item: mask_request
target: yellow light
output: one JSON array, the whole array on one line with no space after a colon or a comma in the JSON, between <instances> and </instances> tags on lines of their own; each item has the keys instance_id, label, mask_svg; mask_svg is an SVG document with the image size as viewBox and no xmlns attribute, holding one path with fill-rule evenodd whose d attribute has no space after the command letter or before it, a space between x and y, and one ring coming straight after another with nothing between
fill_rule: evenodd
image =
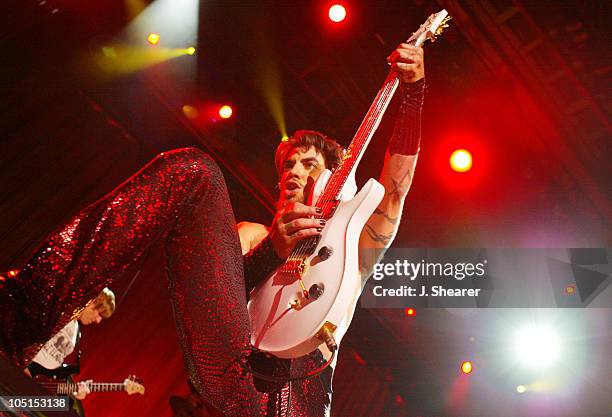
<instances>
[{"instance_id":1,"label":"yellow light","mask_svg":"<svg viewBox=\"0 0 612 417\"><path fill-rule=\"evenodd\" d=\"M461 371L465 374L469 374L472 372L473 368L472 362L466 361L462 363L461 367Z\"/></svg>"},{"instance_id":2,"label":"yellow light","mask_svg":"<svg viewBox=\"0 0 612 417\"><path fill-rule=\"evenodd\" d=\"M287 142L289 139L290 138L286 135L283 135L281 139L281 142Z\"/></svg>"},{"instance_id":3,"label":"yellow light","mask_svg":"<svg viewBox=\"0 0 612 417\"><path fill-rule=\"evenodd\" d=\"M450 157L450 164L452 169L457 172L466 172L470 170L472 166L472 158L471 153L464 149L460 149L453 152Z\"/></svg>"},{"instance_id":4,"label":"yellow light","mask_svg":"<svg viewBox=\"0 0 612 417\"><path fill-rule=\"evenodd\" d=\"M416 313L415 309L411 308L406 308L405 310L405 314L408 316L414 316Z\"/></svg>"},{"instance_id":5,"label":"yellow light","mask_svg":"<svg viewBox=\"0 0 612 417\"><path fill-rule=\"evenodd\" d=\"M224 105L219 109L218 113L221 118L226 119L230 118L232 116L233 112L232 108L228 105Z\"/></svg>"},{"instance_id":6,"label":"yellow light","mask_svg":"<svg viewBox=\"0 0 612 417\"><path fill-rule=\"evenodd\" d=\"M189 55L194 55L196 51L196 48L192 46L186 49L186 53Z\"/></svg>"},{"instance_id":7,"label":"yellow light","mask_svg":"<svg viewBox=\"0 0 612 417\"><path fill-rule=\"evenodd\" d=\"M184 105L182 108L183 113L188 119L193 120L197 118L198 116L198 111L195 107L188 105Z\"/></svg>"},{"instance_id":8,"label":"yellow light","mask_svg":"<svg viewBox=\"0 0 612 417\"><path fill-rule=\"evenodd\" d=\"M160 35L157 33L150 33L147 38L148 43L152 45L156 45L159 43L160 39Z\"/></svg>"},{"instance_id":9,"label":"yellow light","mask_svg":"<svg viewBox=\"0 0 612 417\"><path fill-rule=\"evenodd\" d=\"M330 20L337 23L340 22L345 19L346 15L346 9L341 5L337 4L330 7L328 15L329 15Z\"/></svg>"}]
</instances>

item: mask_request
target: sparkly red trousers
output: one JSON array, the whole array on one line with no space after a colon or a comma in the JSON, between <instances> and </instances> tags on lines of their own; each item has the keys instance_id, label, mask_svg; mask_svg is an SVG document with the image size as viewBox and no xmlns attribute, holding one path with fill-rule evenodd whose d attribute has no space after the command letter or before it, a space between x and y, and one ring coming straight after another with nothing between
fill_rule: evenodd
<instances>
[{"instance_id":1,"label":"sparkly red trousers","mask_svg":"<svg viewBox=\"0 0 612 417\"><path fill-rule=\"evenodd\" d=\"M194 148L185 148L161 154L107 196L84 209L51 235L16 277L0 283L0 348L19 366L24 367L42 345L70 321L75 313L142 256L148 247L160 239L164 240L170 289L176 324L187 370L194 384L203 397L229 417L266 416L281 412L287 405L255 390L250 373L245 371L243 358L248 357L250 334L246 303L242 255L232 210L223 177L217 165L209 156ZM329 413L330 374L325 381L317 379L293 384L290 415L315 417ZM309 368L319 365L320 359L307 357L296 367Z\"/></svg>"}]
</instances>

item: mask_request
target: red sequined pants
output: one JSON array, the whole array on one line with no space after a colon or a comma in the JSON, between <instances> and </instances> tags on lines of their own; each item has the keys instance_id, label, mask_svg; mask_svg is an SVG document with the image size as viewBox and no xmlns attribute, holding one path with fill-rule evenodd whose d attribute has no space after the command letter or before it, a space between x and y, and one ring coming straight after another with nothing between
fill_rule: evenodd
<instances>
[{"instance_id":1,"label":"red sequined pants","mask_svg":"<svg viewBox=\"0 0 612 417\"><path fill-rule=\"evenodd\" d=\"M251 375L245 372L240 360L249 352L249 324L246 305L242 257L233 214L222 173L212 159L198 149L186 148L161 154L107 196L84 209L51 235L16 277L0 283L0 309L2 324L0 331L0 348L23 368L42 345L70 321L75 313L139 259L148 247L159 239L164 239L170 288L180 342L188 372L194 384L206 400L224 412L227 417L273 415L287 408L254 388ZM293 384L291 415L312 417L327 414L328 408L331 377L331 368L324 382L318 378ZM297 369L316 367L321 361L307 357L297 364Z\"/></svg>"}]
</instances>

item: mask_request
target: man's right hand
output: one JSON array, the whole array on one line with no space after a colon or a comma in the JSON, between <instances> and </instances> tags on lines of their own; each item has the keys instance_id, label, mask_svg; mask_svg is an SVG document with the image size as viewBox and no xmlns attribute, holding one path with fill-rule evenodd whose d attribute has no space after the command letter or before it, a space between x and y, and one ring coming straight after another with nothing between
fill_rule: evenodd
<instances>
[{"instance_id":1,"label":"man's right hand","mask_svg":"<svg viewBox=\"0 0 612 417\"><path fill-rule=\"evenodd\" d=\"M288 258L297 242L307 237L320 235L325 223L325 219L312 218L320 214L319 209L296 202L292 202L288 201L278 210L270 227L269 235L273 246L278 256L283 259Z\"/></svg>"}]
</instances>

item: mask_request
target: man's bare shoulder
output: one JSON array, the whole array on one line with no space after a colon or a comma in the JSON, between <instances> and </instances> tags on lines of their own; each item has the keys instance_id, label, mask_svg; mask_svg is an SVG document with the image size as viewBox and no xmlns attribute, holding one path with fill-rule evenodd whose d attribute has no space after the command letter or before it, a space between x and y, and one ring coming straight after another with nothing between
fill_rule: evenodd
<instances>
[{"instance_id":1,"label":"man's bare shoulder","mask_svg":"<svg viewBox=\"0 0 612 417\"><path fill-rule=\"evenodd\" d=\"M268 228L264 224L243 221L237 224L237 228L239 236L243 254L249 252L253 248L267 236L268 232Z\"/></svg>"}]
</instances>

